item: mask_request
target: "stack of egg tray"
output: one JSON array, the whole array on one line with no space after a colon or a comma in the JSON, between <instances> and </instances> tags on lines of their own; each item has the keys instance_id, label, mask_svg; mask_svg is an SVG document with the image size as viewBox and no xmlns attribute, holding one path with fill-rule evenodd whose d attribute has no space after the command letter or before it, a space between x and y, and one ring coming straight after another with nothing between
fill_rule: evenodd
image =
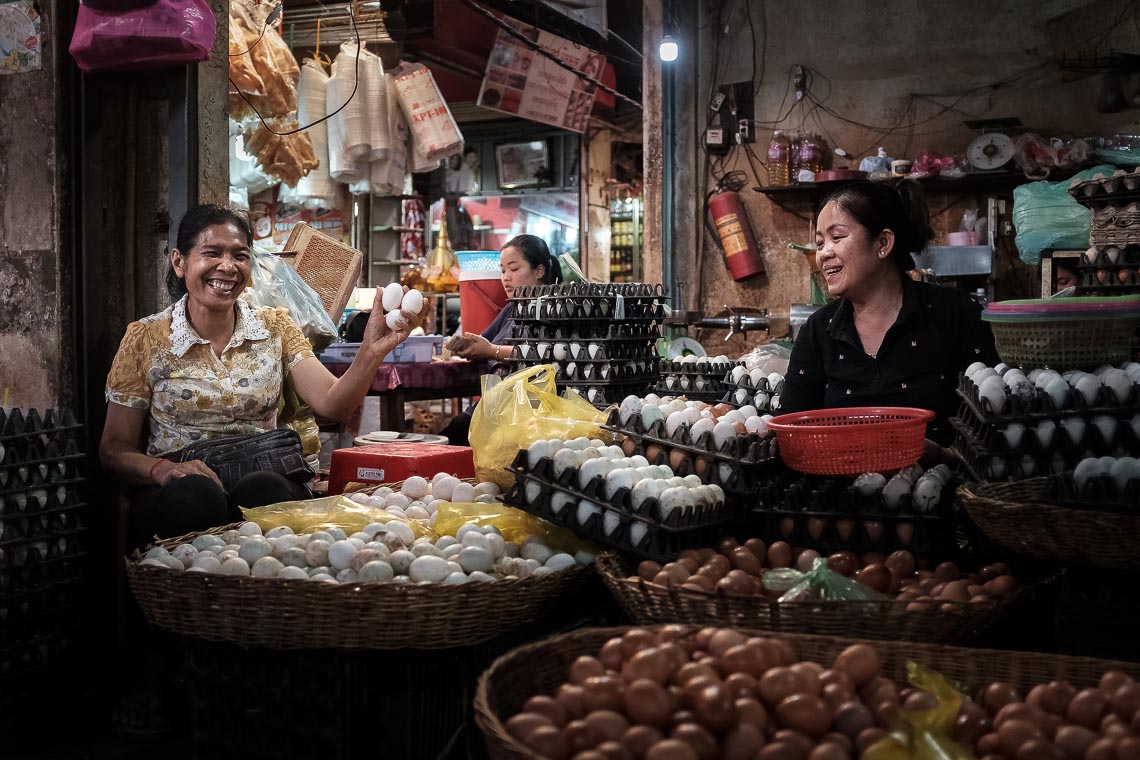
<instances>
[{"instance_id":1,"label":"stack of egg tray","mask_svg":"<svg viewBox=\"0 0 1140 760\"><path fill-rule=\"evenodd\" d=\"M35 671L60 664L72 648L72 627L82 590L83 533L80 465L83 459L77 443L81 427L69 411L48 409L42 414L36 410L0 409L0 695L20 693L19 683L35 677Z\"/></svg>"},{"instance_id":2,"label":"stack of egg tray","mask_svg":"<svg viewBox=\"0 0 1140 760\"><path fill-rule=\"evenodd\" d=\"M713 402L720 401L725 391L723 380L739 362L686 361L670 360L661 363L661 378L655 391L658 395L683 396L690 400Z\"/></svg>"},{"instance_id":3,"label":"stack of egg tray","mask_svg":"<svg viewBox=\"0 0 1140 760\"><path fill-rule=\"evenodd\" d=\"M1070 389L1059 406L1039 387L1032 398L1023 398L1008 392L1002 414L996 414L988 400L979 396L977 386L963 374L959 380L958 394L963 400L958 417L950 419L955 431L954 447L972 479L979 482L1007 481L1071 472L1085 456L1135 456L1140 450L1140 385L1133 385L1130 398L1121 403L1109 388L1103 386L1090 405L1076 389ZM1115 430L1108 440L1092 419L1105 415L1115 420ZM1011 446L1005 431L1012 424L1022 425L1024 430L1016 446ZM1038 435L1042 423L1051 423L1052 435ZM1082 426L1084 431L1079 440L1072 439Z\"/></svg>"},{"instance_id":4,"label":"stack of egg tray","mask_svg":"<svg viewBox=\"0 0 1140 760\"><path fill-rule=\"evenodd\" d=\"M1080 277L1079 290L1082 295L1103 295L1107 296L1140 293L1140 167L1130 172L1120 168L1111 175L1097 174L1087 180L1074 179L1068 191L1080 204L1090 208L1090 247L1081 258L1078 270Z\"/></svg>"},{"instance_id":5,"label":"stack of egg tray","mask_svg":"<svg viewBox=\"0 0 1140 760\"><path fill-rule=\"evenodd\" d=\"M812 548L824 554L846 550L861 554L874 552L886 555L898 550L906 550L918 556L941 558L953 556L958 548L958 525L955 492L958 483L953 479L942 489L937 506L926 512L915 507L910 494L904 494L891 509L881 494L863 495L853 487L854 478L808 475L783 467L781 471L766 478L760 485L755 507L749 517L765 542L783 541L795 547Z\"/></svg>"},{"instance_id":6,"label":"stack of egg tray","mask_svg":"<svg viewBox=\"0 0 1140 760\"><path fill-rule=\"evenodd\" d=\"M746 405L753 405L760 414L779 414L779 397L783 387L782 381L773 388L766 377L759 378L757 383L753 383L748 373L738 380L733 380L731 368L721 382L725 391L721 401L739 408Z\"/></svg>"},{"instance_id":7,"label":"stack of egg tray","mask_svg":"<svg viewBox=\"0 0 1140 760\"><path fill-rule=\"evenodd\" d=\"M544 457L530 468L526 449L520 451L510 467L517 480L504 497L505 503L568 529L584 539L639 557L665 562L675 559L683 549L697 549L711 545L723 537L726 527L740 516L730 500L718 508L686 511L675 509L662 520L657 498L648 498L634 508L630 488L622 487L608 499L605 490L605 479L599 476L583 486L578 483L578 467L568 467L556 476L552 458Z\"/></svg>"},{"instance_id":8,"label":"stack of egg tray","mask_svg":"<svg viewBox=\"0 0 1140 760\"><path fill-rule=\"evenodd\" d=\"M666 313L664 292L660 285L570 283L519 288L514 293L514 331L509 341L513 346L511 361L516 369L547 363L555 364L557 385L562 389L573 389L596 408L605 408L629 395L643 396L659 383L660 365L656 345Z\"/></svg>"}]
</instances>

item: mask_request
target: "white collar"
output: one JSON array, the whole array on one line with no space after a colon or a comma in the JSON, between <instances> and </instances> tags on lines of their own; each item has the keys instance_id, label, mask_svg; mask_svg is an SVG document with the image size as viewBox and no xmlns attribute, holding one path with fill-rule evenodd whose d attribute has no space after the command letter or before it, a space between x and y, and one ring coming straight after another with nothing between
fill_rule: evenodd
<instances>
[{"instance_id":1,"label":"white collar","mask_svg":"<svg viewBox=\"0 0 1140 760\"><path fill-rule=\"evenodd\" d=\"M209 341L201 337L190 324L187 315L188 294L184 296L172 306L171 323L171 340L173 353L181 358L194 344L208 344ZM270 338L270 332L256 316L254 307L240 298L235 305L236 315L234 332L225 350L237 347L246 340L256 341Z\"/></svg>"}]
</instances>

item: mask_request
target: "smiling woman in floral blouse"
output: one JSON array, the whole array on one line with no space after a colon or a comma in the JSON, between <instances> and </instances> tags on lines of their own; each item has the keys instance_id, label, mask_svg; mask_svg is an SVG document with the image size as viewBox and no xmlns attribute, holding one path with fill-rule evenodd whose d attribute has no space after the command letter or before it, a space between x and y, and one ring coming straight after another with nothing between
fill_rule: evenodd
<instances>
[{"instance_id":1,"label":"smiling woman in floral blouse","mask_svg":"<svg viewBox=\"0 0 1140 760\"><path fill-rule=\"evenodd\" d=\"M288 378L299 396L320 415L333 420L345 417L361 404L379 364L418 324L423 315L406 314L400 330L389 330L378 301L374 306L360 350L349 371L342 378L333 377L314 356L310 346L285 309L257 308L238 298L250 281L252 233L247 217L221 206L205 205L188 210L178 228L177 246L172 252L166 286L175 302L168 309L129 325L107 379L108 413L100 447L100 460L112 474L138 488L133 500L132 533L138 541L154 535L175 536L241 519L237 506L249 507L309 497L307 489L272 471L247 475L226 494L216 474L200 461L176 463L162 457L199 440L255 434L275 429L284 381ZM145 447L140 448L144 424L148 432Z\"/></svg>"}]
</instances>

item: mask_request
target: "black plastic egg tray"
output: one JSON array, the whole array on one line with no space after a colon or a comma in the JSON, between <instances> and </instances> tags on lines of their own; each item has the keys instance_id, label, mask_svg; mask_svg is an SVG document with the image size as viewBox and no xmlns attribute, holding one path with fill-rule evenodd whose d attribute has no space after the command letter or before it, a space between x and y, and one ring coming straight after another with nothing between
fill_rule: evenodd
<instances>
[{"instance_id":1,"label":"black plastic egg tray","mask_svg":"<svg viewBox=\"0 0 1140 760\"><path fill-rule=\"evenodd\" d=\"M737 388L741 388L752 392L761 391L770 394L777 394L781 392L783 386L782 382L774 388L770 387L767 376L761 378L760 382L753 384L748 374L746 374L738 381L732 380L732 368L725 375L722 381L726 387Z\"/></svg>"},{"instance_id":2,"label":"black plastic egg tray","mask_svg":"<svg viewBox=\"0 0 1140 760\"><path fill-rule=\"evenodd\" d=\"M1059 453L1067 457L1080 455L1086 452L1099 456L1121 454L1140 451L1140 442L1128 419L1121 419L1111 415L1116 423L1115 430L1111 439L1106 440L1100 428L1091 421L1095 415L1084 413L1067 415L1059 421L1047 418L1021 423L994 424L981 421L969 405L964 404L957 419L980 454L991 456L1018 457L1026 455L1039 458ZM1079 442L1075 442L1062 420L1076 416L1085 423L1085 431ZM1011 447L1005 433L1005 428L1013 424L1024 424L1025 430L1017 446ZM1055 427L1052 437L1044 440L1038 435L1037 426L1044 422L1052 422Z\"/></svg>"},{"instance_id":3,"label":"black plastic egg tray","mask_svg":"<svg viewBox=\"0 0 1140 760\"><path fill-rule=\"evenodd\" d=\"M656 499L646 499L635 512L632 508L630 488L620 488L611 500L605 497L604 478L596 477L583 488L575 488L578 468L567 468L556 478L552 459L544 457L532 468L528 467L528 451L520 450L510 468L517 481L504 496L505 503L568 529L583 538L614 549L657 561L669 561L686 549L697 549L723 537L724 527L741 517L739 511L728 501L720 508L686 512L674 510L663 523L659 518L659 507ZM588 501L601 509L581 524L577 520L578 502L582 500ZM605 519L608 514L617 515L618 524L607 532ZM573 499L561 505L556 509L554 503L556 493Z\"/></svg>"},{"instance_id":4,"label":"black plastic egg tray","mask_svg":"<svg viewBox=\"0 0 1140 760\"><path fill-rule=\"evenodd\" d=\"M760 414L766 413L779 414L778 405L773 406L773 399L778 399L780 394L771 394L764 391L752 391L748 389L739 387L728 387L724 394L718 400L722 403L726 403L738 408L748 405L754 406ZM762 393L765 397L761 403L757 403L758 397ZM745 394L742 398L739 394L742 390Z\"/></svg>"},{"instance_id":5,"label":"black plastic egg tray","mask_svg":"<svg viewBox=\"0 0 1140 760\"><path fill-rule=\"evenodd\" d=\"M58 615L52 619L51 631L32 638L14 637L13 643L5 647L0 641L0 680L31 673L52 663L59 661L69 654L72 648L72 632L77 626L74 616Z\"/></svg>"},{"instance_id":6,"label":"black plastic egg tray","mask_svg":"<svg viewBox=\"0 0 1140 760\"><path fill-rule=\"evenodd\" d=\"M573 390L598 409L605 409L620 402L629 395L641 396L645 394L648 386L645 380L636 382L599 381L594 383L570 382L559 384L560 388Z\"/></svg>"},{"instance_id":7,"label":"black plastic egg tray","mask_svg":"<svg viewBox=\"0 0 1140 760\"><path fill-rule=\"evenodd\" d=\"M652 359L641 359L624 362L591 362L557 361L544 362L554 367L556 383L560 385L607 385L625 383L639 383L643 385L657 381L656 362ZM511 363L517 369L533 365L532 363L512 358Z\"/></svg>"},{"instance_id":8,"label":"black plastic egg tray","mask_svg":"<svg viewBox=\"0 0 1140 760\"><path fill-rule=\"evenodd\" d=\"M677 476L696 474L706 484L718 485L727 492L735 494L749 494L754 492L759 477L765 473L767 466L778 462L778 450L775 435L761 438L755 434L736 435L728 438L720 448L716 447L712 433L707 431L694 442L688 438L689 424L680 425L671 436L666 435L664 420L657 420L646 430L638 413L622 425L619 409L613 409L604 428L634 442L633 453L643 455L651 464L669 465Z\"/></svg>"},{"instance_id":9,"label":"black plastic egg tray","mask_svg":"<svg viewBox=\"0 0 1140 760\"><path fill-rule=\"evenodd\" d=\"M1112 261L1107 251L1108 246L1100 248L1092 261L1087 260L1087 254L1082 255L1079 263L1076 267L1078 271L1095 271L1099 269L1108 269L1113 271L1140 266L1140 243L1121 247L1116 263Z\"/></svg>"},{"instance_id":10,"label":"black plastic egg tray","mask_svg":"<svg viewBox=\"0 0 1140 760\"><path fill-rule=\"evenodd\" d=\"M618 361L652 361L656 364L660 361L655 346L656 338L650 339L640 338L627 341L606 341L584 340L571 343L544 341L541 350L537 341L517 342L512 351L511 360L531 364L565 362L571 361L582 364L595 363L608 363Z\"/></svg>"},{"instance_id":11,"label":"black plastic egg tray","mask_svg":"<svg viewBox=\"0 0 1140 760\"><path fill-rule=\"evenodd\" d=\"M48 409L41 415L37 409L22 410L17 407L6 412L0 407L0 443L6 444L10 440L43 435L47 436L77 430L81 427L70 410L64 409L59 410Z\"/></svg>"},{"instance_id":12,"label":"black plastic egg tray","mask_svg":"<svg viewBox=\"0 0 1140 760\"><path fill-rule=\"evenodd\" d=\"M510 341L517 343L536 343L542 341L614 342L619 341L656 341L660 336L660 330L657 325L645 324L631 324L609 320L587 320L569 324L559 325L540 323L515 322Z\"/></svg>"},{"instance_id":13,"label":"black plastic egg tray","mask_svg":"<svg viewBox=\"0 0 1140 760\"><path fill-rule=\"evenodd\" d=\"M662 360L662 372L675 375L704 376L713 375L718 382L735 366L742 364L741 362L686 362L678 360Z\"/></svg>"},{"instance_id":14,"label":"black plastic egg tray","mask_svg":"<svg viewBox=\"0 0 1140 760\"><path fill-rule=\"evenodd\" d=\"M1109 512L1131 516L1140 515L1140 480L1133 480L1127 483L1122 493L1112 478L1107 475L1090 478L1082 491L1078 486L1070 470L1049 478L1043 496L1046 503L1076 509Z\"/></svg>"},{"instance_id":15,"label":"black plastic egg tray","mask_svg":"<svg viewBox=\"0 0 1140 760\"><path fill-rule=\"evenodd\" d=\"M1131 399L1126 403L1119 403L1110 389L1102 387L1093 403L1088 405L1081 393L1070 387L1060 408L1055 405L1052 398L1041 389L1035 387L1033 399L1024 399L1006 390L1006 409L1000 414L995 413L987 400L979 397L977 386L963 374L959 376L958 394L965 402L974 416L983 423L1001 425L1013 422L1034 422L1044 419L1058 419L1076 414L1085 415L1107 414L1118 417L1140 413L1140 385L1133 384Z\"/></svg>"},{"instance_id":16,"label":"black plastic egg tray","mask_svg":"<svg viewBox=\"0 0 1140 760\"><path fill-rule=\"evenodd\" d=\"M977 482L1000 482L1021 480L1026 478L1051 475L1073 469L1082 457L1081 453L1052 451L1035 454L1014 454L1007 451L998 452L988 450L972 432L970 426L960 418L950 418L955 434L953 447L971 479Z\"/></svg>"},{"instance_id":17,"label":"black plastic egg tray","mask_svg":"<svg viewBox=\"0 0 1140 760\"><path fill-rule=\"evenodd\" d=\"M663 372L654 391L660 395L682 395L691 400L718 402L723 394L723 390L720 380L715 376L666 373Z\"/></svg>"},{"instance_id":18,"label":"black plastic egg tray","mask_svg":"<svg viewBox=\"0 0 1140 760\"><path fill-rule=\"evenodd\" d=\"M78 603L84 590L79 578L72 577L44 584L29 590L7 594L0 593L0 630L12 624L65 611Z\"/></svg>"},{"instance_id":19,"label":"black plastic egg tray","mask_svg":"<svg viewBox=\"0 0 1140 760\"><path fill-rule=\"evenodd\" d=\"M538 298L584 298L613 300L620 297L628 301L637 302L659 300L669 297L661 284L641 283L592 283L576 282L570 283L544 284L520 287L514 291L513 300L522 300Z\"/></svg>"},{"instance_id":20,"label":"black plastic egg tray","mask_svg":"<svg viewBox=\"0 0 1140 760\"><path fill-rule=\"evenodd\" d=\"M781 466L779 471L761 483L750 519L759 525L766 541L782 540L794 546L804 546L827 552L844 550L887 553L901 549L924 555L951 555L957 548L956 480L943 487L938 507L933 512L921 512L913 506L910 494L902 495L896 509L889 509L881 495L865 496L854 489L852 478L805 475Z\"/></svg>"},{"instance_id":21,"label":"black plastic egg tray","mask_svg":"<svg viewBox=\"0 0 1140 760\"><path fill-rule=\"evenodd\" d=\"M616 302L608 299L574 298L541 298L522 300L515 297L515 321L552 322L576 322L584 320L614 320L624 322L635 322L650 323L662 321L667 315L663 304L632 301Z\"/></svg>"},{"instance_id":22,"label":"black plastic egg tray","mask_svg":"<svg viewBox=\"0 0 1140 760\"><path fill-rule=\"evenodd\" d=\"M32 591L51 583L83 577L86 552L79 548L66 554L58 554L37 561L8 567L0 568L0 597Z\"/></svg>"}]
</instances>

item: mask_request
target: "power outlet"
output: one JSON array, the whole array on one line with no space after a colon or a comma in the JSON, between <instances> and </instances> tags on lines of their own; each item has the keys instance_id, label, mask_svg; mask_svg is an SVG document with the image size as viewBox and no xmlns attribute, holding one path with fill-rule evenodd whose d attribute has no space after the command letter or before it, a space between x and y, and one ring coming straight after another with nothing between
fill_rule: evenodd
<instances>
[{"instance_id":1,"label":"power outlet","mask_svg":"<svg viewBox=\"0 0 1140 760\"><path fill-rule=\"evenodd\" d=\"M755 118L755 102L752 81L719 85L718 96L723 96L724 103L719 110L722 115L726 141L729 145L755 142L755 131L752 126Z\"/></svg>"}]
</instances>

